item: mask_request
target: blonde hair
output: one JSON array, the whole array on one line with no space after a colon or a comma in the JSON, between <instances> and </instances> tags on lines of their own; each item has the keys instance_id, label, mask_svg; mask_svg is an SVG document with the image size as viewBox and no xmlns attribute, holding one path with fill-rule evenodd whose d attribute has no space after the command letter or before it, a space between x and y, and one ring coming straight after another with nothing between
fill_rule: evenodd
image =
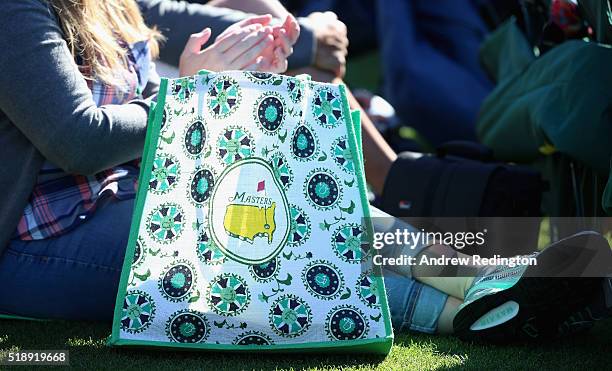
<instances>
[{"instance_id":1,"label":"blonde hair","mask_svg":"<svg viewBox=\"0 0 612 371\"><path fill-rule=\"evenodd\" d=\"M74 58L81 57L83 65L91 68L92 76L107 83L114 83L118 75L117 69L128 69L126 51L121 42L129 44L140 41L148 40L152 57L157 57L159 50L159 43L164 37L154 28L146 27L138 7L134 0L48 0L57 13L64 37Z\"/></svg>"}]
</instances>

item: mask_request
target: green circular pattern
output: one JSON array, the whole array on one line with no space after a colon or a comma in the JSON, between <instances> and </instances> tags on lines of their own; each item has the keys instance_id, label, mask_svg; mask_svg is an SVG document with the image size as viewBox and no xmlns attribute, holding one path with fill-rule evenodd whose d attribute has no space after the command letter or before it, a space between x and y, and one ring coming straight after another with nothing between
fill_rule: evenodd
<instances>
[{"instance_id":1,"label":"green circular pattern","mask_svg":"<svg viewBox=\"0 0 612 371\"><path fill-rule=\"evenodd\" d=\"M213 278L210 283L207 295L207 301L212 310L216 313L223 316L234 316L244 311L248 306L250 302L250 293L245 280L241 277L235 274L225 273Z\"/></svg>"},{"instance_id":2,"label":"green circular pattern","mask_svg":"<svg viewBox=\"0 0 612 371\"><path fill-rule=\"evenodd\" d=\"M166 130L171 124L173 120L174 115L173 110L166 105L164 105L164 109L163 110L161 123L160 130L160 134L162 134L166 132Z\"/></svg>"},{"instance_id":3,"label":"green circular pattern","mask_svg":"<svg viewBox=\"0 0 612 371\"><path fill-rule=\"evenodd\" d=\"M204 263L210 265L218 265L223 263L226 261L226 257L222 252L217 246L213 240L209 235L207 231L204 231L199 234L197 245L197 254L199 259Z\"/></svg>"},{"instance_id":4,"label":"green circular pattern","mask_svg":"<svg viewBox=\"0 0 612 371\"><path fill-rule=\"evenodd\" d=\"M180 165L178 161L174 156L162 153L158 153L153 161L151 175L149 182L149 189L152 193L159 194L166 194L172 190L180 180Z\"/></svg>"},{"instance_id":5,"label":"green circular pattern","mask_svg":"<svg viewBox=\"0 0 612 371\"><path fill-rule=\"evenodd\" d=\"M350 223L341 226L336 229L332 237L331 241L333 249L336 255L347 263L359 263L367 258L369 254L367 247L367 242L365 230L360 224Z\"/></svg>"},{"instance_id":6,"label":"green circular pattern","mask_svg":"<svg viewBox=\"0 0 612 371\"><path fill-rule=\"evenodd\" d=\"M266 72L252 71L247 71L246 73L245 71L245 76L251 81L257 84L263 85L271 82L274 77L279 75L275 75L271 73Z\"/></svg>"},{"instance_id":7,"label":"green circular pattern","mask_svg":"<svg viewBox=\"0 0 612 371\"><path fill-rule=\"evenodd\" d=\"M235 126L230 126L224 130L217 140L217 155L224 165L230 165L235 162L251 156L255 151L253 139L249 132L243 128Z\"/></svg>"},{"instance_id":8,"label":"green circular pattern","mask_svg":"<svg viewBox=\"0 0 612 371\"><path fill-rule=\"evenodd\" d=\"M145 243L143 238L139 236L137 239L135 246L132 262L132 268L135 268L141 265L144 261L146 257L147 251Z\"/></svg>"},{"instance_id":9,"label":"green circular pattern","mask_svg":"<svg viewBox=\"0 0 612 371\"><path fill-rule=\"evenodd\" d=\"M288 240L288 245L294 247L299 246L306 242L310 236L311 232L311 227L310 220L306 213L302 209L296 205L292 205L290 209L290 230Z\"/></svg>"},{"instance_id":10,"label":"green circular pattern","mask_svg":"<svg viewBox=\"0 0 612 371\"><path fill-rule=\"evenodd\" d=\"M183 144L184 154L191 159L199 159L206 147L208 136L205 121L201 118L197 118L185 128L183 136Z\"/></svg>"},{"instance_id":11,"label":"green circular pattern","mask_svg":"<svg viewBox=\"0 0 612 371\"><path fill-rule=\"evenodd\" d=\"M280 336L290 338L300 336L310 327L312 320L312 313L308 304L302 299L292 294L286 294L275 300L270 309L269 319L272 330Z\"/></svg>"},{"instance_id":12,"label":"green circular pattern","mask_svg":"<svg viewBox=\"0 0 612 371\"><path fill-rule=\"evenodd\" d=\"M280 258L276 257L275 258L267 262L261 264L249 265L249 271L251 275L256 282L263 283L268 282L276 278L281 267L281 263Z\"/></svg>"},{"instance_id":13,"label":"green circular pattern","mask_svg":"<svg viewBox=\"0 0 612 371\"><path fill-rule=\"evenodd\" d=\"M272 168L274 175L279 181L286 190L288 189L291 184L293 180L293 172L289 166L286 157L280 152L275 152L271 157L269 162Z\"/></svg>"},{"instance_id":14,"label":"green circular pattern","mask_svg":"<svg viewBox=\"0 0 612 371\"><path fill-rule=\"evenodd\" d=\"M318 168L311 171L307 176L304 185L304 192L307 199L313 207L319 210L326 210L335 207L341 199L343 190L340 181L331 171L322 168Z\"/></svg>"},{"instance_id":15,"label":"green circular pattern","mask_svg":"<svg viewBox=\"0 0 612 371\"><path fill-rule=\"evenodd\" d=\"M209 111L214 118L225 118L235 112L241 101L241 90L237 82L233 79L226 76L222 76L212 82L208 91L207 104Z\"/></svg>"},{"instance_id":16,"label":"green circular pattern","mask_svg":"<svg viewBox=\"0 0 612 371\"><path fill-rule=\"evenodd\" d=\"M166 335L172 342L185 343L200 343L205 342L210 333L210 326L206 317L203 313L194 310L184 309L173 313L167 321L166 324Z\"/></svg>"},{"instance_id":17,"label":"green circular pattern","mask_svg":"<svg viewBox=\"0 0 612 371\"><path fill-rule=\"evenodd\" d=\"M201 206L208 201L215 185L215 176L212 170L207 166L198 166L190 178L187 193L188 198L193 205L197 206Z\"/></svg>"},{"instance_id":18,"label":"green circular pattern","mask_svg":"<svg viewBox=\"0 0 612 371\"><path fill-rule=\"evenodd\" d=\"M277 93L271 92L267 92L260 97L255 105L255 109L254 116L259 128L266 134L271 135L275 135L284 122L286 110L286 106L281 96Z\"/></svg>"},{"instance_id":19,"label":"green circular pattern","mask_svg":"<svg viewBox=\"0 0 612 371\"><path fill-rule=\"evenodd\" d=\"M316 90L312 103L312 112L316 122L326 128L333 128L343 123L342 105L342 101L330 88L323 88Z\"/></svg>"},{"instance_id":20,"label":"green circular pattern","mask_svg":"<svg viewBox=\"0 0 612 371\"><path fill-rule=\"evenodd\" d=\"M163 296L168 300L174 302L179 302L188 298L194 289L196 281L195 268L188 260L179 260L174 262L164 270L158 282L158 286Z\"/></svg>"},{"instance_id":21,"label":"green circular pattern","mask_svg":"<svg viewBox=\"0 0 612 371\"><path fill-rule=\"evenodd\" d=\"M147 219L147 230L152 239L163 244L169 244L175 241L181 234L184 228L185 223L183 210L178 204L172 203L164 203L153 210L149 215Z\"/></svg>"},{"instance_id":22,"label":"green circular pattern","mask_svg":"<svg viewBox=\"0 0 612 371\"><path fill-rule=\"evenodd\" d=\"M343 171L350 174L355 174L355 166L354 155L349 147L347 138L344 136L339 138L338 138L333 142L330 153L331 153L334 160Z\"/></svg>"},{"instance_id":23,"label":"green circular pattern","mask_svg":"<svg viewBox=\"0 0 612 371\"><path fill-rule=\"evenodd\" d=\"M320 300L332 300L337 298L340 294L345 286L344 282L344 278L342 273L337 266L328 261L322 260L318 260L310 263L306 266L302 272L302 280L308 292Z\"/></svg>"},{"instance_id":24,"label":"green circular pattern","mask_svg":"<svg viewBox=\"0 0 612 371\"><path fill-rule=\"evenodd\" d=\"M369 323L366 318L364 313L356 307L351 305L342 305L333 308L328 314L326 318L326 333L331 340L337 340L341 341L346 340L355 340L363 338L366 336L369 330Z\"/></svg>"},{"instance_id":25,"label":"green circular pattern","mask_svg":"<svg viewBox=\"0 0 612 371\"><path fill-rule=\"evenodd\" d=\"M150 295L144 291L136 290L132 290L127 292L124 298L120 321L121 325L121 330L132 334L139 333L147 329L151 324L155 316L155 304Z\"/></svg>"},{"instance_id":26,"label":"green circular pattern","mask_svg":"<svg viewBox=\"0 0 612 371\"><path fill-rule=\"evenodd\" d=\"M307 125L299 125L292 134L291 143L291 153L294 158L299 161L303 161L303 162L312 160L316 155L318 147L318 140L313 131Z\"/></svg>"},{"instance_id":27,"label":"green circular pattern","mask_svg":"<svg viewBox=\"0 0 612 371\"><path fill-rule=\"evenodd\" d=\"M374 308L378 308L380 305L380 299L384 288L381 285L381 280L377 279L376 278L371 270L368 270L360 275L357 281L356 287L355 289L360 299L364 303L369 307Z\"/></svg>"}]
</instances>

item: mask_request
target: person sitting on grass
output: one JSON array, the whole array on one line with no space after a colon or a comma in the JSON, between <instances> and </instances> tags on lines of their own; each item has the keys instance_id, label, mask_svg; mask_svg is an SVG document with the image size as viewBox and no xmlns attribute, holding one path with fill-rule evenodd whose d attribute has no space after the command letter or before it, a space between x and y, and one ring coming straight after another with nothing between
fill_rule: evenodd
<instances>
[{"instance_id":1,"label":"person sitting on grass","mask_svg":"<svg viewBox=\"0 0 612 371\"><path fill-rule=\"evenodd\" d=\"M152 59L157 53L161 33L145 25L134 0L5 0L0 18L0 72L0 157L3 161L0 178L3 191L0 200L0 313L37 318L110 321L126 249L141 156L147 127L148 107L158 91L158 79ZM554 337L571 314L580 310L596 299L601 279L574 280L562 278L532 278L542 273L527 267L475 266L440 277L415 269L384 271L393 325L397 331L413 330L429 333L455 333L463 337L489 340ZM180 75L191 75L202 69L217 71L233 69L284 72L286 59L299 35L298 23L290 16L276 26L268 26L271 16L264 15L239 22L222 33L208 48L200 50L211 34L209 29L192 35L185 46L179 65ZM582 269L585 261L568 259L584 252L606 257L610 255L608 243L598 234L586 233L553 245L535 256L539 265L546 267L565 258L574 269ZM425 246L406 252L418 256L454 256L459 254L446 245ZM495 310L511 302L512 311ZM384 230L385 226L377 223L376 230ZM389 248L387 254L395 254L397 249Z\"/></svg>"}]
</instances>

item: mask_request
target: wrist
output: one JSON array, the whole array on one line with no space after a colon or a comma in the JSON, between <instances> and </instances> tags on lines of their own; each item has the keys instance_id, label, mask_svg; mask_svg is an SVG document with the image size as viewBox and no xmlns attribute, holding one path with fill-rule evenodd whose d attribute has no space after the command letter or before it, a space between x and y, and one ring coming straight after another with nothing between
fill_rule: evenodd
<instances>
[{"instance_id":1,"label":"wrist","mask_svg":"<svg viewBox=\"0 0 612 371\"><path fill-rule=\"evenodd\" d=\"M288 57L289 69L293 70L299 68L313 66L315 65L315 58L318 45L316 37L316 33L311 21L307 18L301 17L297 19L300 27L300 34L294 46L293 45L294 53Z\"/></svg>"}]
</instances>

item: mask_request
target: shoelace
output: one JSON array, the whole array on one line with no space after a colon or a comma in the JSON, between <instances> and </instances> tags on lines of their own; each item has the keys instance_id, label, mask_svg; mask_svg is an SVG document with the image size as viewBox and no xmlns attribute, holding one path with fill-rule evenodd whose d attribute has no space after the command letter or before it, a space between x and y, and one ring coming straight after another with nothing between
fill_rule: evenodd
<instances>
[{"instance_id":1,"label":"shoelace","mask_svg":"<svg viewBox=\"0 0 612 371\"><path fill-rule=\"evenodd\" d=\"M504 266L498 266L489 274L482 276L478 281L474 283L474 285L482 283L487 281L494 280L500 280L515 276L518 274L522 274L525 268L524 266L518 265L514 267ZM536 252L531 254L522 256L528 258L535 257L540 253Z\"/></svg>"}]
</instances>

